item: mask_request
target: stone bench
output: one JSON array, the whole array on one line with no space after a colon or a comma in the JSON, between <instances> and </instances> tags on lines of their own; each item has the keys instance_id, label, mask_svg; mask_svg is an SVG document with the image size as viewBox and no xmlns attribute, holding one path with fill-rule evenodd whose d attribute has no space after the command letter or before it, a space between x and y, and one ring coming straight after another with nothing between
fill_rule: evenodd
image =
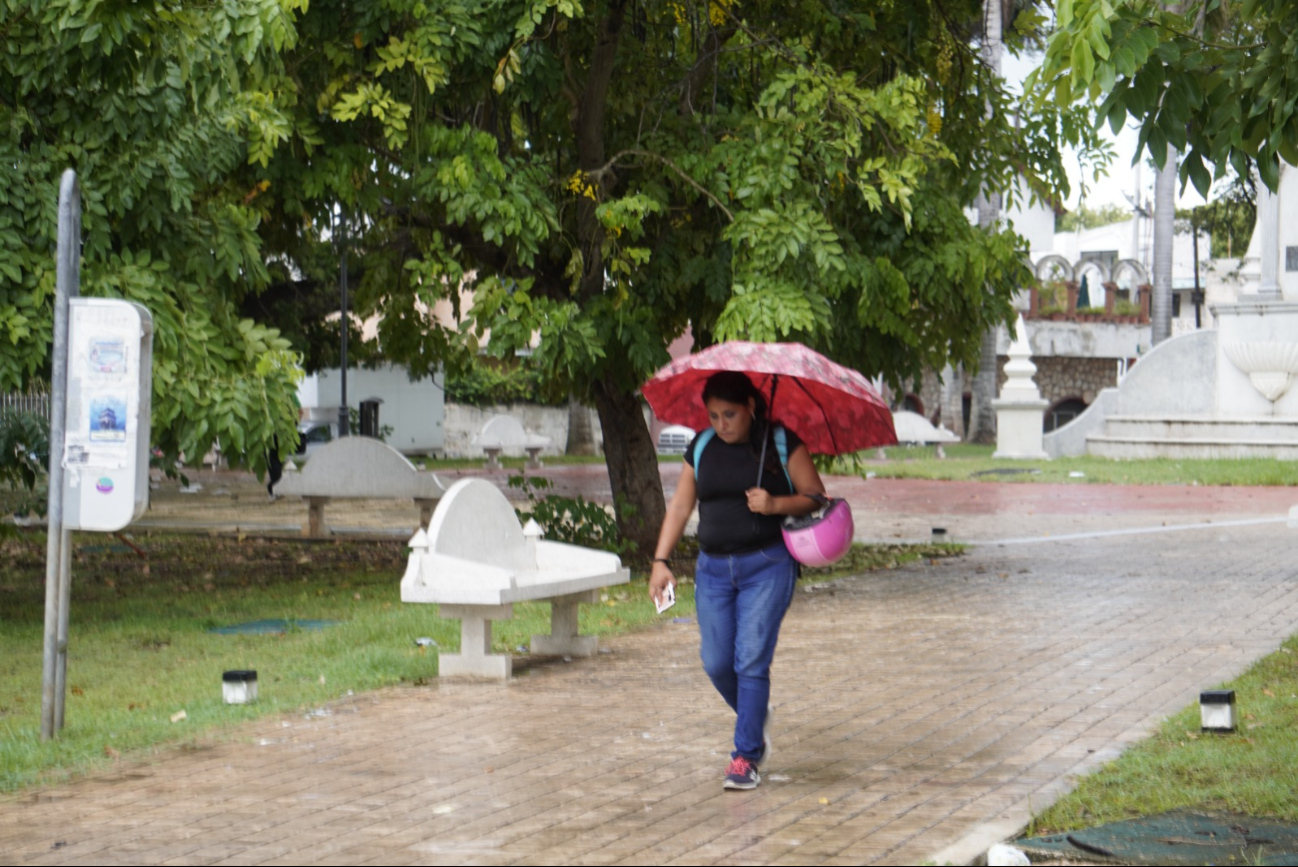
<instances>
[{"instance_id":1,"label":"stone bench","mask_svg":"<svg viewBox=\"0 0 1298 867\"><path fill-rule=\"evenodd\" d=\"M489 419L484 425L480 433L473 438L472 444L483 449L488 458L486 469L500 469L499 455L506 450L522 450L528 454L527 469L539 469L543 466L539 456L541 451L551 444L551 439L525 430L517 418L506 415L497 415Z\"/></svg>"},{"instance_id":2,"label":"stone bench","mask_svg":"<svg viewBox=\"0 0 1298 867\"><path fill-rule=\"evenodd\" d=\"M892 413L895 433L899 444L907 444L936 445L937 458L946 458L943 445L962 442L960 437L944 428L935 428L927 419L915 412L904 410L897 410ZM882 447L879 452L883 452Z\"/></svg>"},{"instance_id":3,"label":"stone bench","mask_svg":"<svg viewBox=\"0 0 1298 867\"><path fill-rule=\"evenodd\" d=\"M460 654L440 654L439 671L442 676L461 675L505 679L513 672L511 656L491 654L492 620L512 619L514 601L549 601L551 605L551 634L532 636L531 652L543 655L590 656L596 652L597 638L578 635L578 604L598 601L599 589L629 582L630 574L615 554L542 540L540 528L533 520L522 528L510 503L497 487L482 479L464 479L452 485L434 513L427 531L419 530L409 543L412 550L401 584L402 602L439 604L440 617L461 620Z\"/></svg>"},{"instance_id":4,"label":"stone bench","mask_svg":"<svg viewBox=\"0 0 1298 867\"><path fill-rule=\"evenodd\" d=\"M320 537L327 535L324 523L324 509L329 500L337 498L368 499L412 499L420 508L420 527L427 524L438 502L446 491L445 485L433 474L420 472L398 451L378 440L366 437L352 436L330 441L313 452L300 472L285 474L275 488L277 494L301 496L308 502L308 516L303 528L303 536Z\"/></svg>"}]
</instances>

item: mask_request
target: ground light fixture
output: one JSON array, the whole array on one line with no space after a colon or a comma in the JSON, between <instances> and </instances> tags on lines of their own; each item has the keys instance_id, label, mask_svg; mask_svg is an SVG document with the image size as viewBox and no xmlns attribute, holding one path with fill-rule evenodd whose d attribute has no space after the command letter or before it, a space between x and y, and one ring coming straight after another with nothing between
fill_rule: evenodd
<instances>
[{"instance_id":1,"label":"ground light fixture","mask_svg":"<svg viewBox=\"0 0 1298 867\"><path fill-rule=\"evenodd\" d=\"M1235 732L1237 723L1236 701L1234 690L1207 690L1200 693L1201 726L1203 732Z\"/></svg>"},{"instance_id":2,"label":"ground light fixture","mask_svg":"<svg viewBox=\"0 0 1298 867\"><path fill-rule=\"evenodd\" d=\"M257 674L256 670L231 670L223 672L222 681L224 703L229 704L245 704L256 700L258 692Z\"/></svg>"}]
</instances>

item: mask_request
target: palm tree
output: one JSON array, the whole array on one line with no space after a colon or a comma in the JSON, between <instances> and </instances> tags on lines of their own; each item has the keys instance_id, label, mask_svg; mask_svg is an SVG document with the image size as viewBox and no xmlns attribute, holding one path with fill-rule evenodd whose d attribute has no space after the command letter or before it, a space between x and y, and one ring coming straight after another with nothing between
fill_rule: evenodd
<instances>
[{"instance_id":1,"label":"palm tree","mask_svg":"<svg viewBox=\"0 0 1298 867\"><path fill-rule=\"evenodd\" d=\"M996 441L996 421L992 403L996 395L998 375L996 346L998 327L991 327L982 336L978 371L973 380L969 441L988 444ZM993 76L999 77L1001 73L1003 18L1005 10L1001 0L984 0L982 60ZM1000 196L998 192L984 189L977 199L979 226L992 231L1000 217Z\"/></svg>"}]
</instances>

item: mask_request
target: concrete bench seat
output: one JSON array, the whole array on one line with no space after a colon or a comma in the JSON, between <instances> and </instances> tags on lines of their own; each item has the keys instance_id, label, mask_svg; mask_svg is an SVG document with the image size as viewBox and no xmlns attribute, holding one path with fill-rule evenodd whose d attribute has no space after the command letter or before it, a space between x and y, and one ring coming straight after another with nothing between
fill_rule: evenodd
<instances>
[{"instance_id":1,"label":"concrete bench seat","mask_svg":"<svg viewBox=\"0 0 1298 867\"><path fill-rule=\"evenodd\" d=\"M539 469L543 466L539 456L541 451L551 445L551 438L526 431L519 420L512 416L498 415L489 419L484 425L480 433L473 438L472 444L483 449L488 458L486 469L500 469L499 455L506 451L525 451L528 456L527 469Z\"/></svg>"},{"instance_id":2,"label":"concrete bench seat","mask_svg":"<svg viewBox=\"0 0 1298 867\"><path fill-rule=\"evenodd\" d=\"M505 679L513 672L511 656L491 654L491 621L513 618L513 602L546 601L551 602L551 634L532 636L531 651L541 655L590 656L597 651L596 637L578 635L578 607L581 602L597 602L601 588L629 582L630 574L615 554L542 540L540 528L533 520L521 526L508 500L493 484L480 479L465 479L452 485L434 513L427 531L420 529L410 541L411 552L401 584L402 602L439 604L440 617L461 620L460 654L440 654L439 669L441 676L461 675Z\"/></svg>"},{"instance_id":3,"label":"concrete bench seat","mask_svg":"<svg viewBox=\"0 0 1298 867\"><path fill-rule=\"evenodd\" d=\"M320 537L327 535L324 520L324 508L334 498L368 499L412 499L420 509L420 526L426 525L438 503L446 491L446 487L436 475L419 471L399 452L379 440L367 437L353 436L331 441L314 451L301 472L286 473L276 487L276 494L300 496L308 502L308 516L303 528L303 536Z\"/></svg>"}]
</instances>

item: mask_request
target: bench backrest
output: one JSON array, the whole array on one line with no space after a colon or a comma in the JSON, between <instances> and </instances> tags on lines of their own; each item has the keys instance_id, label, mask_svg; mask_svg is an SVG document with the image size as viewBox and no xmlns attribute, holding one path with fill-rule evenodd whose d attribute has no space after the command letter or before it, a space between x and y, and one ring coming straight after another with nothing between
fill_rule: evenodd
<instances>
[{"instance_id":1,"label":"bench backrest","mask_svg":"<svg viewBox=\"0 0 1298 867\"><path fill-rule=\"evenodd\" d=\"M446 491L434 474L420 472L399 452L379 440L367 437L349 436L325 444L312 454L301 473L286 474L276 488L277 493L304 496L368 498L399 497L437 499Z\"/></svg>"},{"instance_id":2,"label":"bench backrest","mask_svg":"<svg viewBox=\"0 0 1298 867\"><path fill-rule=\"evenodd\" d=\"M550 438L527 432L520 421L516 417L508 415L497 415L489 419L483 426L481 432L474 437L473 444L480 446L491 445L506 448L522 448L549 445Z\"/></svg>"},{"instance_id":3,"label":"bench backrest","mask_svg":"<svg viewBox=\"0 0 1298 867\"><path fill-rule=\"evenodd\" d=\"M914 412L905 410L898 410L893 412L894 429L899 443L913 442L918 443L938 443L959 442L960 438L949 431L937 429L924 417Z\"/></svg>"},{"instance_id":4,"label":"bench backrest","mask_svg":"<svg viewBox=\"0 0 1298 867\"><path fill-rule=\"evenodd\" d=\"M430 552L520 571L535 570L535 558L527 552L521 526L510 502L495 485L480 479L464 479L451 486L434 513L427 531Z\"/></svg>"}]
</instances>

